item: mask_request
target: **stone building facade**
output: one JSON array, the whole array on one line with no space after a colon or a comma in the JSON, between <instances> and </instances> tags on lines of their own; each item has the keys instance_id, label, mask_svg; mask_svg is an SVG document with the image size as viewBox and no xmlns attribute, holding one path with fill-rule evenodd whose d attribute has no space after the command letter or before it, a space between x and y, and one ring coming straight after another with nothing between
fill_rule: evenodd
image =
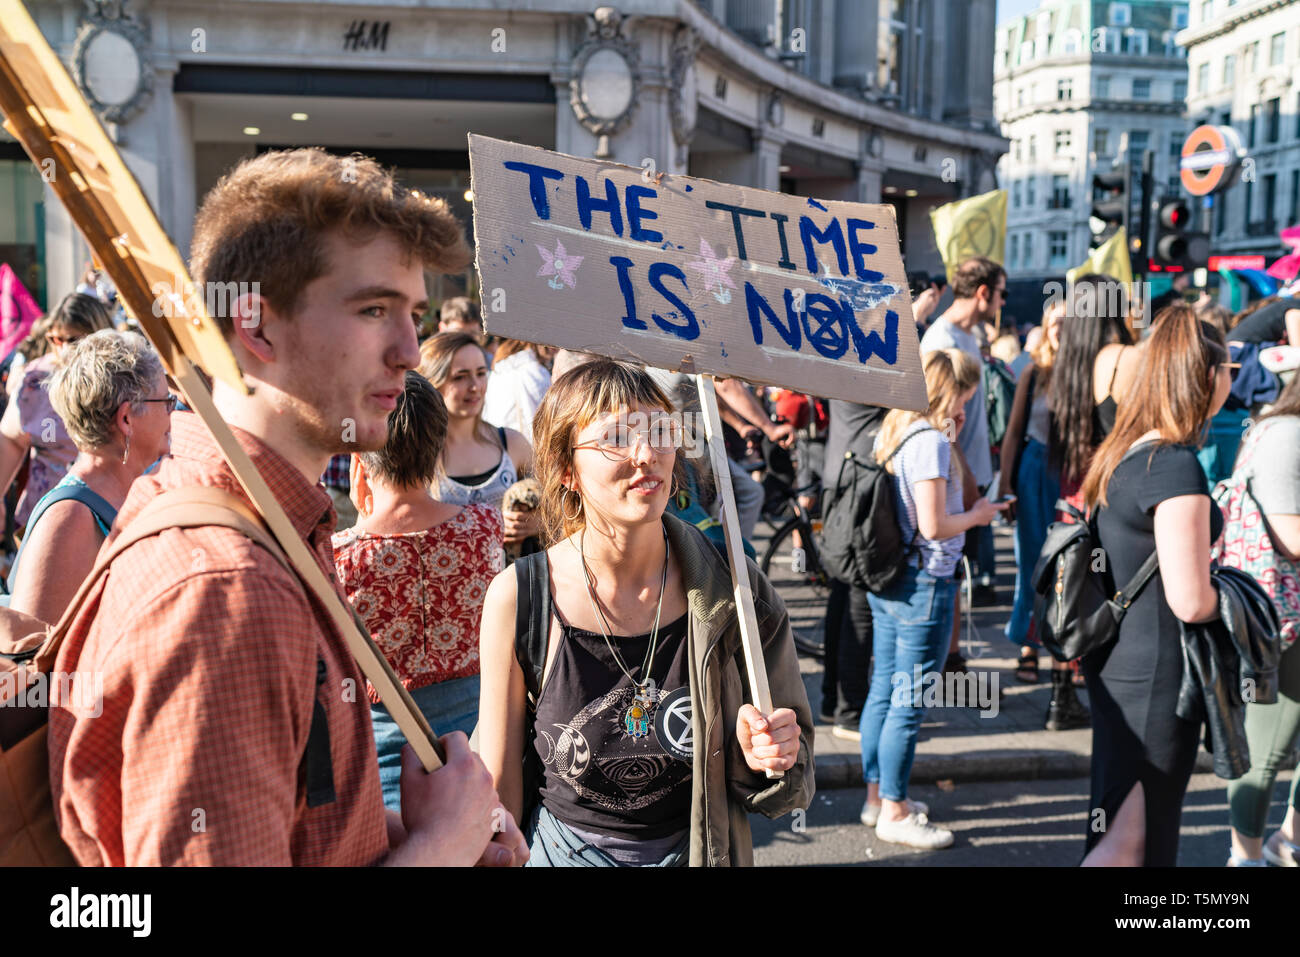
<instances>
[{"instance_id":1,"label":"stone building facade","mask_svg":"<svg viewBox=\"0 0 1300 957\"><path fill-rule=\"evenodd\" d=\"M278 0L27 0L33 17L95 104L170 235L185 255L197 204L222 173L241 158L280 146L313 145L374 155L410 185L447 198L470 227L467 133L476 132L580 155L817 197L895 204L909 270L942 271L927 217L932 206L994 187L996 163L1008 144L997 131L992 109L994 0L624 0L609 8L573 0L530 0L507 5L476 0L416 0L404 3ZM52 193L43 192L16 144L0 142L0 223L6 200L13 205L14 236L0 235L0 253L31 259L47 301L72 288L87 258L86 247ZM434 299L473 288L473 275L437 279Z\"/></svg>"}]
</instances>

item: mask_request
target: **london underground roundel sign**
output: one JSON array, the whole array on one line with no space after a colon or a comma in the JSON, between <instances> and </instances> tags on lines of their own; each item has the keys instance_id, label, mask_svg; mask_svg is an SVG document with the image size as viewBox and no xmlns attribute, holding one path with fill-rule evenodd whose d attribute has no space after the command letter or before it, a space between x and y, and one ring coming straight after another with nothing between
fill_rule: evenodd
<instances>
[{"instance_id":1,"label":"london underground roundel sign","mask_svg":"<svg viewBox=\"0 0 1300 957\"><path fill-rule=\"evenodd\" d=\"M1183 144L1180 161L1180 176L1183 187L1193 196L1204 196L1227 189L1235 181L1243 156L1239 137L1232 127L1202 125L1194 130Z\"/></svg>"}]
</instances>

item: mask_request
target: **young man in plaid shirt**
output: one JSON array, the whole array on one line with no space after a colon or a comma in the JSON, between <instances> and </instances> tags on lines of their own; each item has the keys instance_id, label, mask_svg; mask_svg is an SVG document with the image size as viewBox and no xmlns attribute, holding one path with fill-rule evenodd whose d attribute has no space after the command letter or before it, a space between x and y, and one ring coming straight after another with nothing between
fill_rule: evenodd
<instances>
[{"instance_id":1,"label":"young man in plaid shirt","mask_svg":"<svg viewBox=\"0 0 1300 957\"><path fill-rule=\"evenodd\" d=\"M233 528L171 528L128 549L113 562L105 586L85 605L61 650L55 668L103 677L103 709L96 718L53 707L50 718L51 779L62 834L81 864L519 864L528 856L518 829L500 804L487 771L459 732L444 738L447 766L426 775L408 747L404 755L401 817L384 815L364 678L340 635L294 575ZM192 269L196 281L241 283L229 316L218 316L251 391L247 396L217 382L213 399L328 577L334 581L332 501L317 481L334 453L380 449L406 373L420 362L413 319L426 311L424 269L455 270L469 261L462 230L443 203L401 189L373 161L337 158L315 149L264 154L235 168L207 196L195 222ZM174 415L172 455L157 472L136 482L119 516L118 531L159 494L178 487L213 486L245 496L198 417ZM328 720L335 801L309 808L300 769L317 701ZM318 688L318 660L326 665Z\"/></svg>"}]
</instances>

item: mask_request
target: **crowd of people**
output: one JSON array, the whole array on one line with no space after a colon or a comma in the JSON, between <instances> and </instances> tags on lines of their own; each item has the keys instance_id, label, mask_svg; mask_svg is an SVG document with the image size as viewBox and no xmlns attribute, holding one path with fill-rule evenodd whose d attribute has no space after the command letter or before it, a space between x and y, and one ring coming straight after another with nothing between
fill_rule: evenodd
<instances>
[{"instance_id":1,"label":"crowd of people","mask_svg":"<svg viewBox=\"0 0 1300 957\"><path fill-rule=\"evenodd\" d=\"M1042 680L1032 577L1051 524L1091 515L1113 582L1126 583L1153 551L1159 556L1156 582L1129 603L1118 639L1074 661L1052 661L1047 731L1093 727L1091 805L1108 825L1087 830L1085 865L1171 865L1176 859L1181 807L1201 738L1202 722L1188 719L1179 701L1186 668L1181 635L1187 624L1217 620L1221 610L1211 570L1215 562L1244 569L1265 587L1281 616L1280 646L1289 650L1300 616L1294 533L1300 508L1289 493L1300 474L1300 444L1286 440L1295 421L1300 310L1285 296L1264 300L1235 316L1203 297L1190 305L1176 288L1158 308L1128 296L1128 288L1099 274L1077 278L1066 299L1047 301L1040 324L1020 335L1004 333L997 321L1007 279L999 264L978 257L962 264L953 278L953 305L926 326L939 296L922 292L915 304L930 403L928 416L831 401L826 462L869 453L894 477L908 568L897 582L877 593L839 581L826 610L827 664L822 716L839 736L860 739L867 798L861 816L880 839L923 848L948 847L953 834L929 821L926 806L907 797L907 773L915 747L919 694L891 697L891 678L965 669L957 641L959 558L978 602L990 565L983 533L999 511L1014 524L1015 587L1004 635L1019 653L1014 677L1030 684ZM1229 784L1233 866L1269 863L1293 867L1296 861L1296 787L1283 826L1264 841L1264 819L1276 774L1298 745L1294 654L1283 653L1275 702L1244 697L1250 772ZM991 394L1005 367L1015 382L1009 414L994 438L999 405ZM1255 451L1268 436L1268 465ZM1076 693L1087 686L1092 713ZM982 497L1002 484L997 502Z\"/></svg>"},{"instance_id":2,"label":"crowd of people","mask_svg":"<svg viewBox=\"0 0 1300 957\"><path fill-rule=\"evenodd\" d=\"M11 530L22 536L7 582L11 609L57 623L104 553L114 554L105 578L73 607L54 668L102 682L102 712L93 719L60 704L49 715L51 784L62 837L81 864L482 864L544 866L714 866L752 863L748 813L776 817L809 805L814 790L813 722L782 597L747 561L773 709L763 714L749 700L714 469L702 446L699 399L691 376L487 335L472 298L441 302L436 331L420 342L426 270L453 271L469 261L461 227L443 203L402 189L376 164L294 149L241 162L206 196L194 227L192 271L199 282L261 284L216 318L252 388L246 395L214 382L214 400L322 569L355 611L446 752L445 766L426 774L326 611L278 557L233 527L167 527L115 554L112 547L159 499L201 486L247 498L202 422L170 393L160 358L139 334L119 330L92 286L61 301L11 364L0 446ZM1074 662L1052 662L1047 730L1093 727L1092 803L1111 824L1088 835L1084 864L1174 863L1182 802L1199 744L1200 724L1180 716L1181 626L1218 616L1211 556L1255 574L1278 603L1287 648L1300 624L1300 385L1271 345L1300 345L1300 311L1279 298L1238 317L1175 297L1143 326L1140 311L1101 276L1083 276L1025 337L1001 327L1007 275L997 262L976 257L954 272L951 307L932 320L940 292L925 289L914 301L929 408L924 414L779 392L770 401L735 378L717 381L738 525L750 540L769 497L764 472L784 473L806 508L828 508L842 491L829 473L853 456L888 474L904 553L887 588L834 581L827 607L822 713L835 735L860 741L865 798L860 819L883 841L936 850L954 840L907 791L923 709L897 680L965 669L958 642L963 578L981 602L994 597L994 520L1015 522L1016 586L1005 633L1024 683L1042 680L1031 574L1052 523L1089 509L1118 582L1155 551L1160 577L1131 604L1117 641ZM1251 771L1231 784L1232 863L1297 863L1296 782L1285 824L1265 841L1265 817L1275 777L1300 735L1300 652L1283 655L1276 701L1246 706ZM1250 515L1265 515L1270 565L1238 540L1259 530ZM311 786L324 722L328 798Z\"/></svg>"}]
</instances>

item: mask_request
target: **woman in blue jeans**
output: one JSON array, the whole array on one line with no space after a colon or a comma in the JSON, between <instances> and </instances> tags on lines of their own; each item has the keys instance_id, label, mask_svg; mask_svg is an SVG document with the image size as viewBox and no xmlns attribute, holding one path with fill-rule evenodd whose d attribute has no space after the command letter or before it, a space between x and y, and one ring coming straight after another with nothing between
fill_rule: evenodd
<instances>
[{"instance_id":1,"label":"woman in blue jeans","mask_svg":"<svg viewBox=\"0 0 1300 957\"><path fill-rule=\"evenodd\" d=\"M930 407L927 414L894 409L885 418L875 445L875 457L895 478L897 514L904 541L910 542L901 576L885 592L868 594L874 620L874 672L860 724L863 771L868 793L860 818L881 840L926 849L945 848L953 842L952 832L929 823L927 806L907 798L907 787L921 718L924 684L942 679L939 669L949 642L956 589L954 573L969 528L988 524L1005 507L981 498L967 511L962 510L963 463L954 440L964 426L964 408L979 386L980 364L958 349L944 349L926 355L924 365Z\"/></svg>"},{"instance_id":2,"label":"woman in blue jeans","mask_svg":"<svg viewBox=\"0 0 1300 957\"><path fill-rule=\"evenodd\" d=\"M1064 301L1052 301L1044 312L1040 339L1030 352L1034 361L1022 371L1001 452L1002 487L1014 490L1017 500L1014 508L1016 577L1013 609L1003 633L1021 651L1015 677L1026 684L1039 681L1039 644L1032 632L1034 595L1030 577L1046 536L1047 527L1055 520L1055 503L1061 495L1060 471L1049 462L1048 447L1052 423L1049 398L1053 367L1060 341L1060 328L1066 309Z\"/></svg>"}]
</instances>

